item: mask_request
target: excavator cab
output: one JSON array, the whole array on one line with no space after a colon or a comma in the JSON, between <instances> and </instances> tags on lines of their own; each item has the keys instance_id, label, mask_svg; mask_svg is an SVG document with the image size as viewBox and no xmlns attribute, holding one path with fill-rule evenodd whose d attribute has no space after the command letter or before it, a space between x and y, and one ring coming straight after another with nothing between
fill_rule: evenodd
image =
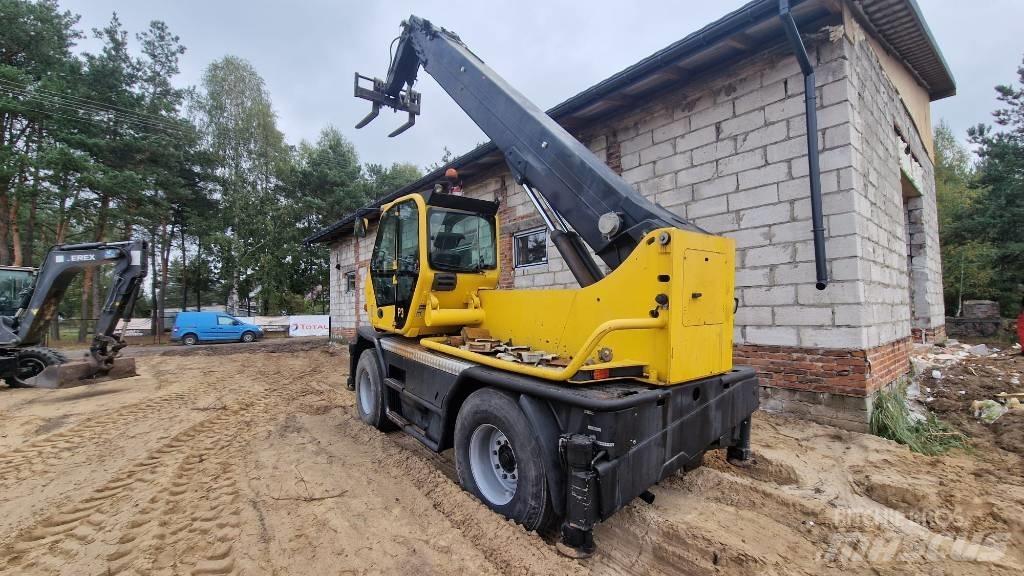
<instances>
[{"instance_id":1,"label":"excavator cab","mask_svg":"<svg viewBox=\"0 0 1024 576\"><path fill-rule=\"evenodd\" d=\"M479 305L472 293L479 289L496 287L498 278L496 203L437 192L405 196L383 207L370 264L370 282L366 283L368 310L372 323L377 329L410 337L445 333L456 330L474 317Z\"/></svg>"}]
</instances>

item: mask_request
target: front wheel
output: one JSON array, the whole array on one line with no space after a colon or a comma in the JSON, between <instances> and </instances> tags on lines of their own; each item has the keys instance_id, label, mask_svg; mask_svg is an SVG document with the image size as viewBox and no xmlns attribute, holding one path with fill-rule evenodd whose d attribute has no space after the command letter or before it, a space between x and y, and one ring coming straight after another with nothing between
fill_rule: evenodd
<instances>
[{"instance_id":1,"label":"front wheel","mask_svg":"<svg viewBox=\"0 0 1024 576\"><path fill-rule=\"evenodd\" d=\"M554 516L539 444L528 421L512 395L489 388L484 388L471 394L460 409L457 419L455 433L456 467L461 485L494 511L519 523L529 530L540 529L549 524Z\"/></svg>"},{"instance_id":2,"label":"front wheel","mask_svg":"<svg viewBox=\"0 0 1024 576\"><path fill-rule=\"evenodd\" d=\"M182 343L187 346L192 346L198 344L198 339L196 335L192 334L186 334L182 339Z\"/></svg>"},{"instance_id":3,"label":"front wheel","mask_svg":"<svg viewBox=\"0 0 1024 576\"><path fill-rule=\"evenodd\" d=\"M372 349L366 349L359 357L354 378L356 385L356 407L358 415L362 421L382 431L393 431L396 427L386 415L386 397L382 377L376 357L376 352Z\"/></svg>"},{"instance_id":4,"label":"front wheel","mask_svg":"<svg viewBox=\"0 0 1024 576\"><path fill-rule=\"evenodd\" d=\"M27 348L17 351L17 371L15 375L4 378L9 387L28 387L30 379L42 373L47 367L64 363L67 359L57 352L48 348Z\"/></svg>"},{"instance_id":5,"label":"front wheel","mask_svg":"<svg viewBox=\"0 0 1024 576\"><path fill-rule=\"evenodd\" d=\"M241 341L247 343L255 342L256 338L255 333L247 331L242 334Z\"/></svg>"}]
</instances>

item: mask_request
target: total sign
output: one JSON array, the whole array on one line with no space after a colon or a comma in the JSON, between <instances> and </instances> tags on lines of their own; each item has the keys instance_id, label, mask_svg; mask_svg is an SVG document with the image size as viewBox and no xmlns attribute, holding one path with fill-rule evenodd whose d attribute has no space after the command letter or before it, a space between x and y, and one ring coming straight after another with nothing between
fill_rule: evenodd
<instances>
[{"instance_id":1,"label":"total sign","mask_svg":"<svg viewBox=\"0 0 1024 576\"><path fill-rule=\"evenodd\" d=\"M290 316L289 323L289 336L329 336L329 315L302 315L300 316Z\"/></svg>"}]
</instances>

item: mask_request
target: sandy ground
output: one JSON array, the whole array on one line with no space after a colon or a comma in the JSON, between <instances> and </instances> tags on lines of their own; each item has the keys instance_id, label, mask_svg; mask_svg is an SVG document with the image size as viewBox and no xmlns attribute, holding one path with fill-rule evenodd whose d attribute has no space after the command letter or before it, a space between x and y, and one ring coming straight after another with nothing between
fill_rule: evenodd
<instances>
[{"instance_id":1,"label":"sandy ground","mask_svg":"<svg viewBox=\"0 0 1024 576\"><path fill-rule=\"evenodd\" d=\"M276 353L225 348L221 353L141 357L138 377L61 391L0 390L0 574L1019 574L1024 566L1024 484L1020 456L995 446L938 458L921 457L883 439L758 413L753 430L757 465L739 470L710 454L704 467L656 486L653 506L638 501L595 530L600 553L584 562L558 556L552 535L531 534L491 513L455 484L450 453L434 455L400 433L384 435L361 424L354 415L353 396L343 388L347 360L343 351L312 343Z\"/></svg>"}]
</instances>

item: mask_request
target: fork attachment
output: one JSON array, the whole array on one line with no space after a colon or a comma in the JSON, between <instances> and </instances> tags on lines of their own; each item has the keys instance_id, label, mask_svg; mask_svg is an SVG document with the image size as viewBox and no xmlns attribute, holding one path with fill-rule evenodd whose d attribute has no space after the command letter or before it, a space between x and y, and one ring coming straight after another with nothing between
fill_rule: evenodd
<instances>
[{"instance_id":1,"label":"fork attachment","mask_svg":"<svg viewBox=\"0 0 1024 576\"><path fill-rule=\"evenodd\" d=\"M358 98L369 100L372 104L371 111L354 128L359 129L364 127L377 117L382 106L388 107L400 112L404 111L408 113L407 121L390 133L388 137L395 137L412 127L415 123L415 117L420 114L421 94L409 88L400 90L396 96L391 96L385 92L385 81L376 78L372 78L355 73L354 86L354 95ZM360 85L361 80L367 81L372 84L372 89Z\"/></svg>"}]
</instances>

